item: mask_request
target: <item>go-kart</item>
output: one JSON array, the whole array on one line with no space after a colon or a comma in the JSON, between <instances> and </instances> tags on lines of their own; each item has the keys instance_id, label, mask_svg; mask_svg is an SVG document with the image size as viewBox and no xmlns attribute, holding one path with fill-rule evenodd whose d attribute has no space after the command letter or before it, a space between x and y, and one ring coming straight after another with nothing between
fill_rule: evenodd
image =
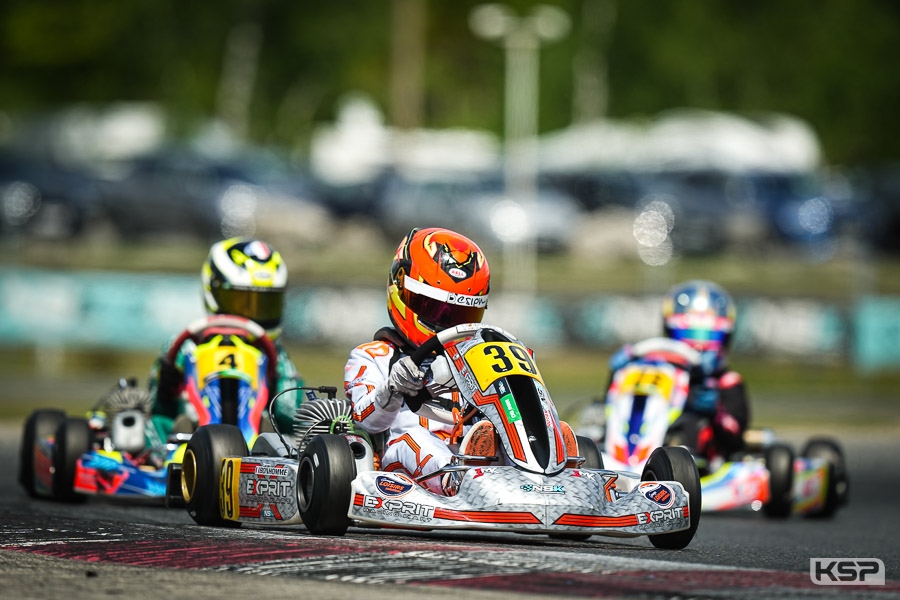
<instances>
[{"instance_id":1,"label":"go-kart","mask_svg":"<svg viewBox=\"0 0 900 600\"><path fill-rule=\"evenodd\" d=\"M793 513L809 516L830 516L847 500L848 480L842 450L836 441L826 438L816 438L809 440L798 457L789 445L777 441L772 430L749 430L745 434L745 449L733 456L695 457L701 469L702 511L722 511L740 508L759 510L772 517L786 517ZM691 370L700 364L700 353L683 342L667 338L651 338L633 345L631 361L616 371L602 406L592 406L582 413L582 426L578 431L602 445L604 465L618 469L641 469L656 448L683 443L677 431L677 423L687 403Z\"/></svg>"},{"instance_id":2,"label":"go-kart","mask_svg":"<svg viewBox=\"0 0 900 600\"><path fill-rule=\"evenodd\" d=\"M624 537L647 535L654 546L676 550L688 546L698 527L701 501L698 467L683 447L658 448L647 460L641 475L604 469L598 446L586 438L577 439L579 457L566 450L562 424L530 351L509 333L485 324L465 324L443 331L421 346L411 358L429 372L425 386L439 395L421 402L417 414L462 424L469 419L489 419L499 436L501 450L494 456L455 454L449 465L418 478L376 469L380 456L378 441L353 426L350 402L330 396L303 403L295 416L296 448L277 432L261 434L250 451L236 428L220 424L200 428L186 446L179 487L170 480L168 495L182 498L193 520L202 525L233 526L244 523L282 525L303 523L314 534L343 535L351 524L420 530L469 529L544 534L581 541L594 534ZM431 477L454 478L454 494L441 496L422 485ZM447 389L458 393L464 417L447 402Z\"/></svg>"},{"instance_id":3,"label":"go-kart","mask_svg":"<svg viewBox=\"0 0 900 600\"><path fill-rule=\"evenodd\" d=\"M167 355L172 363L183 346L187 354L184 377L185 413L175 421L172 436L148 447L145 434L150 416L150 397L148 392L137 388L135 380L122 380L91 409L86 418L69 417L61 410L37 410L29 416L23 428L19 481L30 495L68 501L84 500L86 494L127 498L164 498L166 486L167 465L180 462L187 441L195 427L212 423L233 423L247 443L252 443L260 431L261 419L275 379L277 351L263 329L253 321L229 315L217 315L195 321L176 338Z\"/></svg>"}]
</instances>

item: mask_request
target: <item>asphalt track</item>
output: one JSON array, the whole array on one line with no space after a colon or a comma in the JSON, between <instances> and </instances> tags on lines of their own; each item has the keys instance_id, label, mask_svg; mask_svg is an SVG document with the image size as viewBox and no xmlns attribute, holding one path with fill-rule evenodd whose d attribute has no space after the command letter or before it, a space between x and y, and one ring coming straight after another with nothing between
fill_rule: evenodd
<instances>
[{"instance_id":1,"label":"asphalt track","mask_svg":"<svg viewBox=\"0 0 900 600\"><path fill-rule=\"evenodd\" d=\"M125 597L130 600L222 597L244 598L313 597L318 600L364 596L367 600L429 598L560 598L900 598L900 461L900 435L895 432L842 437L851 476L851 504L830 521L794 517L776 522L756 513L705 514L693 543L683 551L655 550L646 539L620 540L596 536L582 543L511 534L405 532L354 528L343 538L312 537L303 527L218 529L196 526L185 512L147 504L126 504L93 498L78 506L29 499L16 483L19 424L0 425L0 449L8 466L0 470L0 588L3 598L34 599ZM810 557L876 557L885 563L888 582L885 586L815 586L809 580ZM787 437L799 444L805 434Z\"/></svg>"}]
</instances>

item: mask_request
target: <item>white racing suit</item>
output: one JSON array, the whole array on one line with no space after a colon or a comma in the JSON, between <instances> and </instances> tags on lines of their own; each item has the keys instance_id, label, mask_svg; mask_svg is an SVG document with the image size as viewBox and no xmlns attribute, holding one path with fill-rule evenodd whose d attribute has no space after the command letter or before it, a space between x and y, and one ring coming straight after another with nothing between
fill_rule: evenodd
<instances>
[{"instance_id":1,"label":"white racing suit","mask_svg":"<svg viewBox=\"0 0 900 600\"><path fill-rule=\"evenodd\" d=\"M376 333L376 340L358 346L351 351L344 373L345 394L353 403L353 419L368 433L387 432L386 448L381 463L381 470L400 472L414 478L434 472L449 463L452 453L448 445L454 426L419 416L408 407L405 401L397 412L390 412L381 407L376 400L376 389L388 379L392 363L407 355L401 348L400 338L393 330L386 328ZM422 484L435 493L442 494L441 477L433 477Z\"/></svg>"}]
</instances>

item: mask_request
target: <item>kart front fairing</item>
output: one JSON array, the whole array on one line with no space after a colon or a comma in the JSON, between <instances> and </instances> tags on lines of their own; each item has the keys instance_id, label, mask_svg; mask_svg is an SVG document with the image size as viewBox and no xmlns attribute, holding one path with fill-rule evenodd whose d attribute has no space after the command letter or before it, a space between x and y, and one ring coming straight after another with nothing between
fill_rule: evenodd
<instances>
[{"instance_id":1,"label":"kart front fairing","mask_svg":"<svg viewBox=\"0 0 900 600\"><path fill-rule=\"evenodd\" d=\"M239 336L217 334L195 346L188 344L185 363L185 396L198 426L214 423L234 423L240 428L248 444L252 444L259 432L259 422L269 398L267 375L269 357Z\"/></svg>"},{"instance_id":2,"label":"kart front fairing","mask_svg":"<svg viewBox=\"0 0 900 600\"><path fill-rule=\"evenodd\" d=\"M463 407L477 407L483 417L490 420L499 434L506 460L511 464L530 472L548 475L559 473L566 467L566 449L557 412L529 350L520 342L493 329L482 329L474 336L445 349L455 383L463 399Z\"/></svg>"},{"instance_id":3,"label":"kart front fairing","mask_svg":"<svg viewBox=\"0 0 900 600\"><path fill-rule=\"evenodd\" d=\"M74 490L81 493L134 498L146 497L151 498L160 498L165 496L166 486L166 469L140 465L127 453L94 449L85 453L78 459L74 484ZM180 458L184 447L171 443L167 453L167 463Z\"/></svg>"},{"instance_id":4,"label":"kart front fairing","mask_svg":"<svg viewBox=\"0 0 900 600\"><path fill-rule=\"evenodd\" d=\"M352 483L353 497L348 516L360 522L398 527L426 529L471 529L537 533L595 534L624 537L672 532L690 528L689 499L680 482L643 482L624 474L602 470L566 469L552 476L527 472L514 466L472 468L465 472L456 495L450 497L434 494L402 474L374 471L360 473Z\"/></svg>"}]
</instances>

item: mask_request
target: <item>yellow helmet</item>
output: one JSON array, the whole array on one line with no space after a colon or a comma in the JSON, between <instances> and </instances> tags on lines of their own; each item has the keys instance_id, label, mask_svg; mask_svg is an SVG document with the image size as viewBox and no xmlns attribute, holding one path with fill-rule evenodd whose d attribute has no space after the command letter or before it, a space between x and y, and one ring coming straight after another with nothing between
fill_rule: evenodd
<instances>
[{"instance_id":1,"label":"yellow helmet","mask_svg":"<svg viewBox=\"0 0 900 600\"><path fill-rule=\"evenodd\" d=\"M287 280L287 268L279 252L265 242L255 239L233 238L213 244L202 268L202 277L206 309L211 314L229 314L248 318L266 329L270 337L275 337L280 331Z\"/></svg>"}]
</instances>

